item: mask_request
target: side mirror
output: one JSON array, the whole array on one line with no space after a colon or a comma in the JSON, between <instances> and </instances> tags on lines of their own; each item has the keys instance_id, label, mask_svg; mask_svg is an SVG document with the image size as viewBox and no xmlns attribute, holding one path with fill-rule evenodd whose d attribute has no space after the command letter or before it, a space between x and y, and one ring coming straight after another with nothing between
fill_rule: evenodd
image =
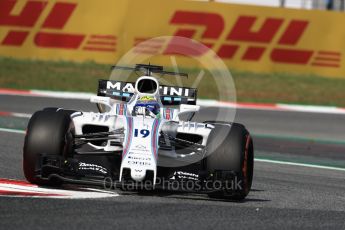
<instances>
[{"instance_id":1,"label":"side mirror","mask_svg":"<svg viewBox=\"0 0 345 230\"><path fill-rule=\"evenodd\" d=\"M199 111L200 110L200 106L196 105L181 104L180 106L180 110L178 114L179 117L179 119L181 115L189 115L187 120L191 120L195 113Z\"/></svg>"},{"instance_id":2,"label":"side mirror","mask_svg":"<svg viewBox=\"0 0 345 230\"><path fill-rule=\"evenodd\" d=\"M112 99L108 97L97 96L93 96L90 98L90 102L92 103L96 103L98 108L99 112L102 113L106 112L106 107L108 107L108 111L111 110L113 102L113 99Z\"/></svg>"}]
</instances>

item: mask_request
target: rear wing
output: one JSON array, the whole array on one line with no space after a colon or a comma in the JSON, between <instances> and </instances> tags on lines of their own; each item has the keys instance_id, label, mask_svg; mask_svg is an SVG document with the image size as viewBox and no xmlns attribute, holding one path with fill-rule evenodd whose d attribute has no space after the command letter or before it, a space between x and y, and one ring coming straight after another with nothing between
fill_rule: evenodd
<instances>
[{"instance_id":1,"label":"rear wing","mask_svg":"<svg viewBox=\"0 0 345 230\"><path fill-rule=\"evenodd\" d=\"M160 85L160 93L161 101L163 105L175 105L186 104L195 105L197 98L197 89L193 88L182 87L168 86ZM134 94L135 83L131 82L126 82L110 80L99 80L98 92L97 95L100 96L109 97L113 99L128 102Z\"/></svg>"}]
</instances>

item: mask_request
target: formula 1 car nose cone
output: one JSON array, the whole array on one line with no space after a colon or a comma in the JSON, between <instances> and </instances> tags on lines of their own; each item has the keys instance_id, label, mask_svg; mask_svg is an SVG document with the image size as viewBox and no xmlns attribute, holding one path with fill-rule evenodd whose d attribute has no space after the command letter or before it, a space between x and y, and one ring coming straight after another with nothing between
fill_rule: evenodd
<instances>
[{"instance_id":1,"label":"formula 1 car nose cone","mask_svg":"<svg viewBox=\"0 0 345 230\"><path fill-rule=\"evenodd\" d=\"M146 175L146 171L145 173L146 170L140 169L134 169L132 170L131 171L131 178L136 181L140 182L143 181Z\"/></svg>"}]
</instances>

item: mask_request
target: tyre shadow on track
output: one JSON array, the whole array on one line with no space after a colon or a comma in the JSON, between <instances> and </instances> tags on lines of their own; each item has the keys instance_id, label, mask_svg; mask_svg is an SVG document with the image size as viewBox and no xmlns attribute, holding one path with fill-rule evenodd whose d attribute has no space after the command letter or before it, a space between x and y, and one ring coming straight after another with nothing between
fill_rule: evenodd
<instances>
[{"instance_id":1,"label":"tyre shadow on track","mask_svg":"<svg viewBox=\"0 0 345 230\"><path fill-rule=\"evenodd\" d=\"M243 200L240 201L228 199L217 199L208 197L207 194L199 194L182 192L160 191L129 191L131 192L126 191L122 191L118 193L122 196L135 196L150 197L169 198L174 199L189 200L208 201L212 202L216 201L223 202L242 203L255 202L269 202L272 200L267 199L247 198ZM251 192L264 192L265 190L256 189L252 189Z\"/></svg>"}]
</instances>

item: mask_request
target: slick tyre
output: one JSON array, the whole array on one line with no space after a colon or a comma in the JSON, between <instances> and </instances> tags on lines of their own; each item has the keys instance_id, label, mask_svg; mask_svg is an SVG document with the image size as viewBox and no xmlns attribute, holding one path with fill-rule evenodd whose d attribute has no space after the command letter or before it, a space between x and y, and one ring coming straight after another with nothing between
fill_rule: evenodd
<instances>
[{"instance_id":1,"label":"slick tyre","mask_svg":"<svg viewBox=\"0 0 345 230\"><path fill-rule=\"evenodd\" d=\"M215 126L215 128L210 135L207 146L208 155L206 159L206 169L211 173L226 171L232 171L236 176L233 190L231 192L223 190L216 191L209 194L210 197L222 199L227 198L235 200L243 200L248 194L251 188L253 178L254 156L254 150L252 138L249 133L243 125L235 123L224 123L212 122L211 124Z\"/></svg>"},{"instance_id":2,"label":"slick tyre","mask_svg":"<svg viewBox=\"0 0 345 230\"><path fill-rule=\"evenodd\" d=\"M23 168L26 179L31 183L41 185L48 185L55 186L59 185L59 181L47 181L36 177L37 172L40 168L40 155L42 154L57 155L65 157L72 152L73 144L73 123L69 115L63 111L43 110L44 111L39 111L33 114L28 124L23 151Z\"/></svg>"}]
</instances>

